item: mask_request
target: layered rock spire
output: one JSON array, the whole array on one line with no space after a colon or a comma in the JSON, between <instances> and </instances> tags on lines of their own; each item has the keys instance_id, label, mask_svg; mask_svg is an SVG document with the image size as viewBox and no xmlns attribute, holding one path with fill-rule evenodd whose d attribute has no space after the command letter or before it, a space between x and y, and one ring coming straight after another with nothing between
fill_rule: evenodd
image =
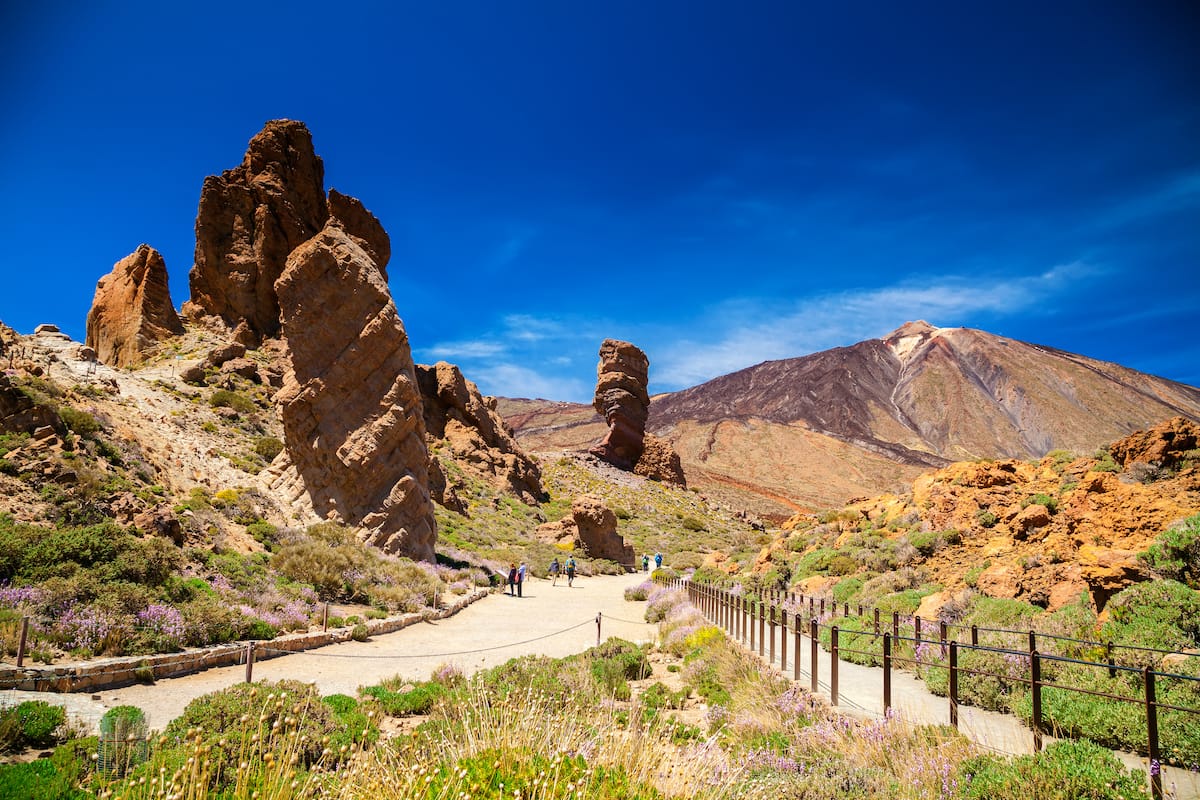
<instances>
[{"instance_id":1,"label":"layered rock spire","mask_svg":"<svg viewBox=\"0 0 1200 800\"><path fill-rule=\"evenodd\" d=\"M421 401L408 338L384 279L371 257L337 219L330 219L320 233L294 250L274 288L281 308L282 332L288 343L290 369L277 398L283 419L288 467L284 467L281 486L294 480L293 497L306 496L317 516L362 528L366 539L383 550L433 561L436 526L428 485L428 457Z\"/></svg>"},{"instance_id":2,"label":"layered rock spire","mask_svg":"<svg viewBox=\"0 0 1200 800\"><path fill-rule=\"evenodd\" d=\"M605 339L600 348L596 387L593 404L597 412L602 415L610 429L604 440L590 449L591 453L621 469L632 470L642 454L644 433L649 410L648 381L649 359L643 351L631 343L614 339Z\"/></svg>"}]
</instances>

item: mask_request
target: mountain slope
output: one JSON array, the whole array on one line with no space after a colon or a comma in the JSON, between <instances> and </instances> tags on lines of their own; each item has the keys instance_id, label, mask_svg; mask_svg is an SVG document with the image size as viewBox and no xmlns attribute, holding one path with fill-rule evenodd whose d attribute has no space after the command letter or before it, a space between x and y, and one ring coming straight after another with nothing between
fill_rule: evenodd
<instances>
[{"instance_id":1,"label":"mountain slope","mask_svg":"<svg viewBox=\"0 0 1200 800\"><path fill-rule=\"evenodd\" d=\"M925 470L955 461L983 458L1038 458L1057 448L1083 454L1130 433L1178 415L1200 421L1200 389L1070 353L963 328L937 328L924 322L911 322L885 337L798 358L766 362L678 392L653 399L648 430L670 441L681 457L690 485L771 518L802 509L840 505L854 497L897 489ZM527 449L582 447L593 417L581 406L511 401L501 410Z\"/></svg>"}]
</instances>

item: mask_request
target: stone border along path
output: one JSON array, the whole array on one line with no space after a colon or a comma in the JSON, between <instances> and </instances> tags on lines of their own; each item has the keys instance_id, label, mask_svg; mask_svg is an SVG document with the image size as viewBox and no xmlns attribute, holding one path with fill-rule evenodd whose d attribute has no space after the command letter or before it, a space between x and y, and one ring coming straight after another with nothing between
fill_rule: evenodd
<instances>
[{"instance_id":1,"label":"stone border along path","mask_svg":"<svg viewBox=\"0 0 1200 800\"><path fill-rule=\"evenodd\" d=\"M562 657L584 651L596 644L596 613L601 614L601 639L616 636L640 643L655 639L656 626L642 622L646 603L623 600L624 589L641 583L647 576L640 573L623 576L576 577L575 587L566 587L564 577L553 587L549 579L531 578L521 599L497 592L446 619L416 625L363 642L347 642L254 663L254 680L292 679L315 683L321 695L340 693L354 696L358 687L373 685L396 675L413 680L426 680L439 665L454 664L467 675L528 653ZM244 681L245 666L232 666L94 694L72 694L0 690L0 706L13 705L32 698L64 706L71 718L96 733L101 715L112 706L130 704L145 710L150 729L162 730L192 699ZM1006 754L1032 753L1032 732L1012 716L959 705L959 729L984 748ZM882 717L882 670L849 663L839 660L839 712L866 719ZM949 699L930 694L912 674L894 669L892 679L893 708L900 717L915 724L947 724ZM1174 785L1177 800L1200 799L1200 774L1164 766L1162 783L1167 791ZM819 649L818 679L824 696L829 696L829 653ZM810 641L803 637L800 686L811 687ZM1145 758L1115 751L1127 766L1146 771ZM789 636L787 678L793 675L793 638ZM779 669L779 652L771 668Z\"/></svg>"},{"instance_id":2,"label":"stone border along path","mask_svg":"<svg viewBox=\"0 0 1200 800\"><path fill-rule=\"evenodd\" d=\"M378 635L365 642L349 641L255 662L252 673L254 681L291 679L314 683L322 696L338 693L354 696L359 686L370 686L397 675L410 680L427 680L438 666L451 663L467 674L499 665L519 655L534 654L562 657L581 652L597 644L596 615L601 614L601 638L616 636L640 643L655 639L656 626L642 621L646 603L625 601L624 589L648 579L639 573L620 576L577 577L571 588L561 576L555 587L549 579L533 578L526 581L523 598L495 592L447 618L414 624L393 633ZM245 681L245 666L216 667L198 673L93 693L64 693L0 690L0 707L35 699L66 707L69 717L94 734L105 711L119 705L134 705L145 711L150 730L161 730L181 713L192 699ZM271 642L258 642L256 648L269 651Z\"/></svg>"}]
</instances>

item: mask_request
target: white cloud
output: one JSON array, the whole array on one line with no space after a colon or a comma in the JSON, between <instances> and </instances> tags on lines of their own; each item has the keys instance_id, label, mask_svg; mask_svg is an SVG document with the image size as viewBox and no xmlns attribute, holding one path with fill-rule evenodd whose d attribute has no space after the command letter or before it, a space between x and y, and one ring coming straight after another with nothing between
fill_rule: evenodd
<instances>
[{"instance_id":1,"label":"white cloud","mask_svg":"<svg viewBox=\"0 0 1200 800\"><path fill-rule=\"evenodd\" d=\"M483 339L439 343L426 348L420 348L417 352L422 356L421 360L425 360L425 355L432 356L432 360L447 359L466 359L495 357L504 354L507 349L500 339L487 338Z\"/></svg>"},{"instance_id":2,"label":"white cloud","mask_svg":"<svg viewBox=\"0 0 1200 800\"><path fill-rule=\"evenodd\" d=\"M594 388L576 377L562 377L546 374L524 366L508 363L496 363L475 368L469 377L477 383L483 393L498 396L517 398L539 398L555 400L567 399L584 402L591 397Z\"/></svg>"},{"instance_id":3,"label":"white cloud","mask_svg":"<svg viewBox=\"0 0 1200 800\"><path fill-rule=\"evenodd\" d=\"M923 319L935 325L954 325L962 317L981 312L1004 314L1018 313L1035 304L1052 302L1057 294L1095 271L1082 261L1055 266L1039 275L1010 278L947 276L934 283L908 283L876 289L823 295L781 308L778 303L739 300L721 305L704 319L714 330L712 340L676 339L661 347L652 369L652 382L670 390L685 388L767 360L790 358L881 336L907 321Z\"/></svg>"}]
</instances>

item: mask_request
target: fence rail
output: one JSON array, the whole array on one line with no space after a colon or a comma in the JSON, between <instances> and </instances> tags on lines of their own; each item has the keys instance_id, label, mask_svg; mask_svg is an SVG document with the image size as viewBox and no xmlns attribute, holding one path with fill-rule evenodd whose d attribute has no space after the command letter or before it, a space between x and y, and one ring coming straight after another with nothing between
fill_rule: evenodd
<instances>
[{"instance_id":1,"label":"fence rail","mask_svg":"<svg viewBox=\"0 0 1200 800\"><path fill-rule=\"evenodd\" d=\"M1142 705L1146 716L1145 753L1148 757L1150 793L1155 800L1163 800L1158 714L1161 709L1196 716L1200 725L1200 710L1159 700L1158 679L1200 682L1200 678L1117 663L1113 652L1121 649L1188 656L1194 654L1030 632L970 626L971 642L959 642L950 636L951 630L967 630L966 626L938 623L935 637L925 636L920 616L904 619L905 627L912 624L913 636L900 635L902 616L893 611L889 626L883 627L879 609L872 609L873 630L840 631L838 625L828 623L836 614L836 603L826 607L826 599L769 591L752 596L685 579L673 579L664 582L686 592L692 604L733 639L774 664L778 639L780 669L786 673L789 630L793 635L794 681L801 678L800 654L804 627L810 640L810 672L812 692L820 691L818 650L823 631L828 633L829 671L828 689L832 706L839 705L839 663L841 655L858 655L874 660L877 653L844 647L843 636L856 643L863 635L882 643L882 698L885 714L892 708L892 673L898 665L948 670L948 722L957 729L961 675L979 676L1028 685L1031 702L1030 726L1035 751L1041 751L1046 727L1043 706L1044 689L1101 697L1116 702ZM1140 676L1141 696L1133 697L1063 684L1042 677L1045 664L1060 663L1105 670L1110 677L1123 673ZM1028 667L1026 674L1017 676L963 667L959 662L963 651L1000 654ZM1039 651L1038 642L1068 641L1104 649L1105 661L1094 661ZM1021 636L1025 646L1020 649L979 644L980 631ZM922 658L924 645L936 645L947 661ZM913 652L912 658L897 654L896 647L909 644ZM844 616L850 616L850 604L842 604ZM806 604L808 612L806 626L801 619ZM867 616L860 604L857 617Z\"/></svg>"}]
</instances>

